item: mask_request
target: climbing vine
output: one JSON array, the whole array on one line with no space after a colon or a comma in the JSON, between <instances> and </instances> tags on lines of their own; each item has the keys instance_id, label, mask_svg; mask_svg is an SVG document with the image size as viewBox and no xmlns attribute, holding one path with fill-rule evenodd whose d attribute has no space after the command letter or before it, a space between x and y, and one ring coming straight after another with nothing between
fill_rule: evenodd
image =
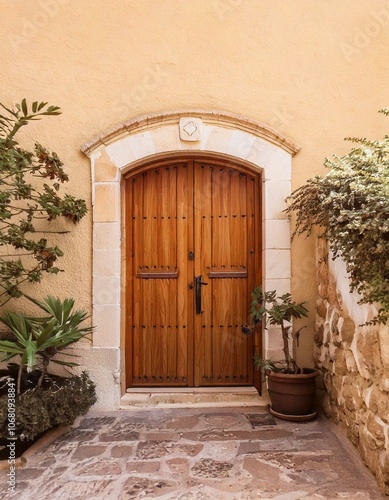
<instances>
[{"instance_id":1,"label":"climbing vine","mask_svg":"<svg viewBox=\"0 0 389 500\"><path fill-rule=\"evenodd\" d=\"M59 193L62 184L69 179L57 154L36 143L32 150L23 149L15 138L20 129L31 122L45 116L60 115L60 107L48 106L46 102L33 102L30 109L25 99L20 103L11 109L1 104L0 123L0 304L5 304L10 298L22 296L22 284L26 282L39 282L45 273L57 273L61 270L56 265L57 259L64 254L59 247L49 243L48 238L53 233L65 233L69 231L49 230L45 221L49 222L63 216L76 224L87 212L85 201L66 194L61 197Z\"/></svg>"},{"instance_id":2,"label":"climbing vine","mask_svg":"<svg viewBox=\"0 0 389 500\"><path fill-rule=\"evenodd\" d=\"M330 170L324 177L317 176L308 180L305 184L293 192L288 199L290 203L285 212L296 212L296 224L293 237L303 233L310 234L314 226L321 227L320 236L326 238L335 258L340 255L345 261L350 278L350 290L356 290L361 296L361 303L380 303L378 315L371 323L386 323L389 319L389 135L381 141L355 138L345 139L357 144L347 155L340 157L335 155L332 159L325 159L325 166ZM389 116L389 107L379 111Z\"/></svg>"}]
</instances>

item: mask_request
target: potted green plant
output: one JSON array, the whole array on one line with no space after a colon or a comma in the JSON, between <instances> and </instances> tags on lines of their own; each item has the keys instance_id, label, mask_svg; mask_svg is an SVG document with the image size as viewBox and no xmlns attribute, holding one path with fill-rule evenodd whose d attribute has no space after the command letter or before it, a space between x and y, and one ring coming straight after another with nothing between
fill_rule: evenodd
<instances>
[{"instance_id":1,"label":"potted green plant","mask_svg":"<svg viewBox=\"0 0 389 500\"><path fill-rule=\"evenodd\" d=\"M282 336L284 359L279 361L273 361L254 356L254 365L256 369L260 369L266 374L269 394L271 401L270 412L277 417L288 420L308 420L317 416L314 410L315 390L315 378L318 374L317 370L310 368L302 368L298 366L291 352L290 343L294 346L303 327L293 333L293 326L291 322L293 318L299 319L308 315L308 311L305 306L305 302L297 303L292 300L289 293L278 296L276 291L263 292L260 286L253 290L250 312L250 326L243 328L244 333L249 334L260 324L268 325L276 325L280 327L279 331Z\"/></svg>"},{"instance_id":2,"label":"potted green plant","mask_svg":"<svg viewBox=\"0 0 389 500\"><path fill-rule=\"evenodd\" d=\"M3 361L8 361L16 357L20 363L9 364L7 370L1 370L0 387L0 438L7 440L11 438L33 442L37 436L54 427L73 423L76 417L85 414L96 401L95 385L86 373L64 377L48 373L48 369L50 362L70 368L77 366L76 362L66 359L66 356L73 356L68 350L69 346L93 332L93 327L80 325L89 317L84 311L73 311L74 300L69 298L64 300L49 296L42 302L29 298L46 314L42 317L33 317L10 312L0 317L0 321L9 328L0 342L0 352L4 353ZM11 392L14 414L11 429L9 425L9 398ZM62 354L61 359L55 357L60 353Z\"/></svg>"}]
</instances>

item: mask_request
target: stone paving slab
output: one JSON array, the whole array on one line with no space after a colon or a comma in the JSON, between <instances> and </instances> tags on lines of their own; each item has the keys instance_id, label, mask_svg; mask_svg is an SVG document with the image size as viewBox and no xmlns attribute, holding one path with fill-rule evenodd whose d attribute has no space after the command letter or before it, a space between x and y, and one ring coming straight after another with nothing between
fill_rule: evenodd
<instances>
[{"instance_id":1,"label":"stone paving slab","mask_svg":"<svg viewBox=\"0 0 389 500\"><path fill-rule=\"evenodd\" d=\"M24 467L16 471L16 493L7 494L6 471L0 471L0 497L12 500L98 500L158 499L163 500L325 500L338 499L373 500L386 498L380 491L374 479L349 444L338 437L331 423L323 418L308 422L295 423L278 420L261 409L249 408L154 409L127 412L91 413L80 420L79 424L32 456Z\"/></svg>"}]
</instances>

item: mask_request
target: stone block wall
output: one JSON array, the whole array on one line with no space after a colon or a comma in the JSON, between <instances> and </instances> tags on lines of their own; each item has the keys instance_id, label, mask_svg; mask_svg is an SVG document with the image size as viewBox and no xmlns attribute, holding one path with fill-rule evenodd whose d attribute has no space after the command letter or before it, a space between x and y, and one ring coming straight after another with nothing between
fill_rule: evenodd
<instances>
[{"instance_id":1,"label":"stone block wall","mask_svg":"<svg viewBox=\"0 0 389 500\"><path fill-rule=\"evenodd\" d=\"M349 293L349 285L345 263L339 258L333 260L329 254L326 242L319 239L317 251L318 263L319 298L317 304L317 313L315 339L315 362L322 373L319 394L323 409L326 415L342 427L359 451L365 463L375 475L382 490L389 496L389 329L386 325L360 326L374 317L376 311L374 307L366 304L358 304L359 295Z\"/></svg>"}]
</instances>

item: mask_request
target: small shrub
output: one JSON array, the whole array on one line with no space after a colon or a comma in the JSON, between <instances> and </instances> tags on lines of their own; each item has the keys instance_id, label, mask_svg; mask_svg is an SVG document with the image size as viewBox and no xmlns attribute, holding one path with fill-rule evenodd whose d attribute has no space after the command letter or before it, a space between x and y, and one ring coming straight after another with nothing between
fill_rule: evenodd
<instances>
[{"instance_id":1,"label":"small shrub","mask_svg":"<svg viewBox=\"0 0 389 500\"><path fill-rule=\"evenodd\" d=\"M23 440L32 440L37 436L50 428L50 418L47 410L47 406L43 400L43 391L37 388L27 391L17 398L16 405L16 426L14 433L11 437ZM8 397L3 395L0 399L0 432L3 437L8 437Z\"/></svg>"},{"instance_id":2,"label":"small shrub","mask_svg":"<svg viewBox=\"0 0 389 500\"><path fill-rule=\"evenodd\" d=\"M36 387L26 391L16 398L16 427L14 436L24 440L33 440L40 434L59 425L71 425L78 416L84 415L97 400L95 386L85 371L79 376L75 376L66 379L62 379L60 383L54 380L51 384L45 387ZM8 396L0 396L0 435L5 438L8 434Z\"/></svg>"},{"instance_id":3,"label":"small shrub","mask_svg":"<svg viewBox=\"0 0 389 500\"><path fill-rule=\"evenodd\" d=\"M51 426L60 425L70 425L78 416L86 414L89 409L97 400L95 389L95 384L91 381L86 372L83 372L81 376L75 376L67 380L65 384L57 390L53 389L47 392L44 397L47 409L49 414Z\"/></svg>"}]
</instances>

